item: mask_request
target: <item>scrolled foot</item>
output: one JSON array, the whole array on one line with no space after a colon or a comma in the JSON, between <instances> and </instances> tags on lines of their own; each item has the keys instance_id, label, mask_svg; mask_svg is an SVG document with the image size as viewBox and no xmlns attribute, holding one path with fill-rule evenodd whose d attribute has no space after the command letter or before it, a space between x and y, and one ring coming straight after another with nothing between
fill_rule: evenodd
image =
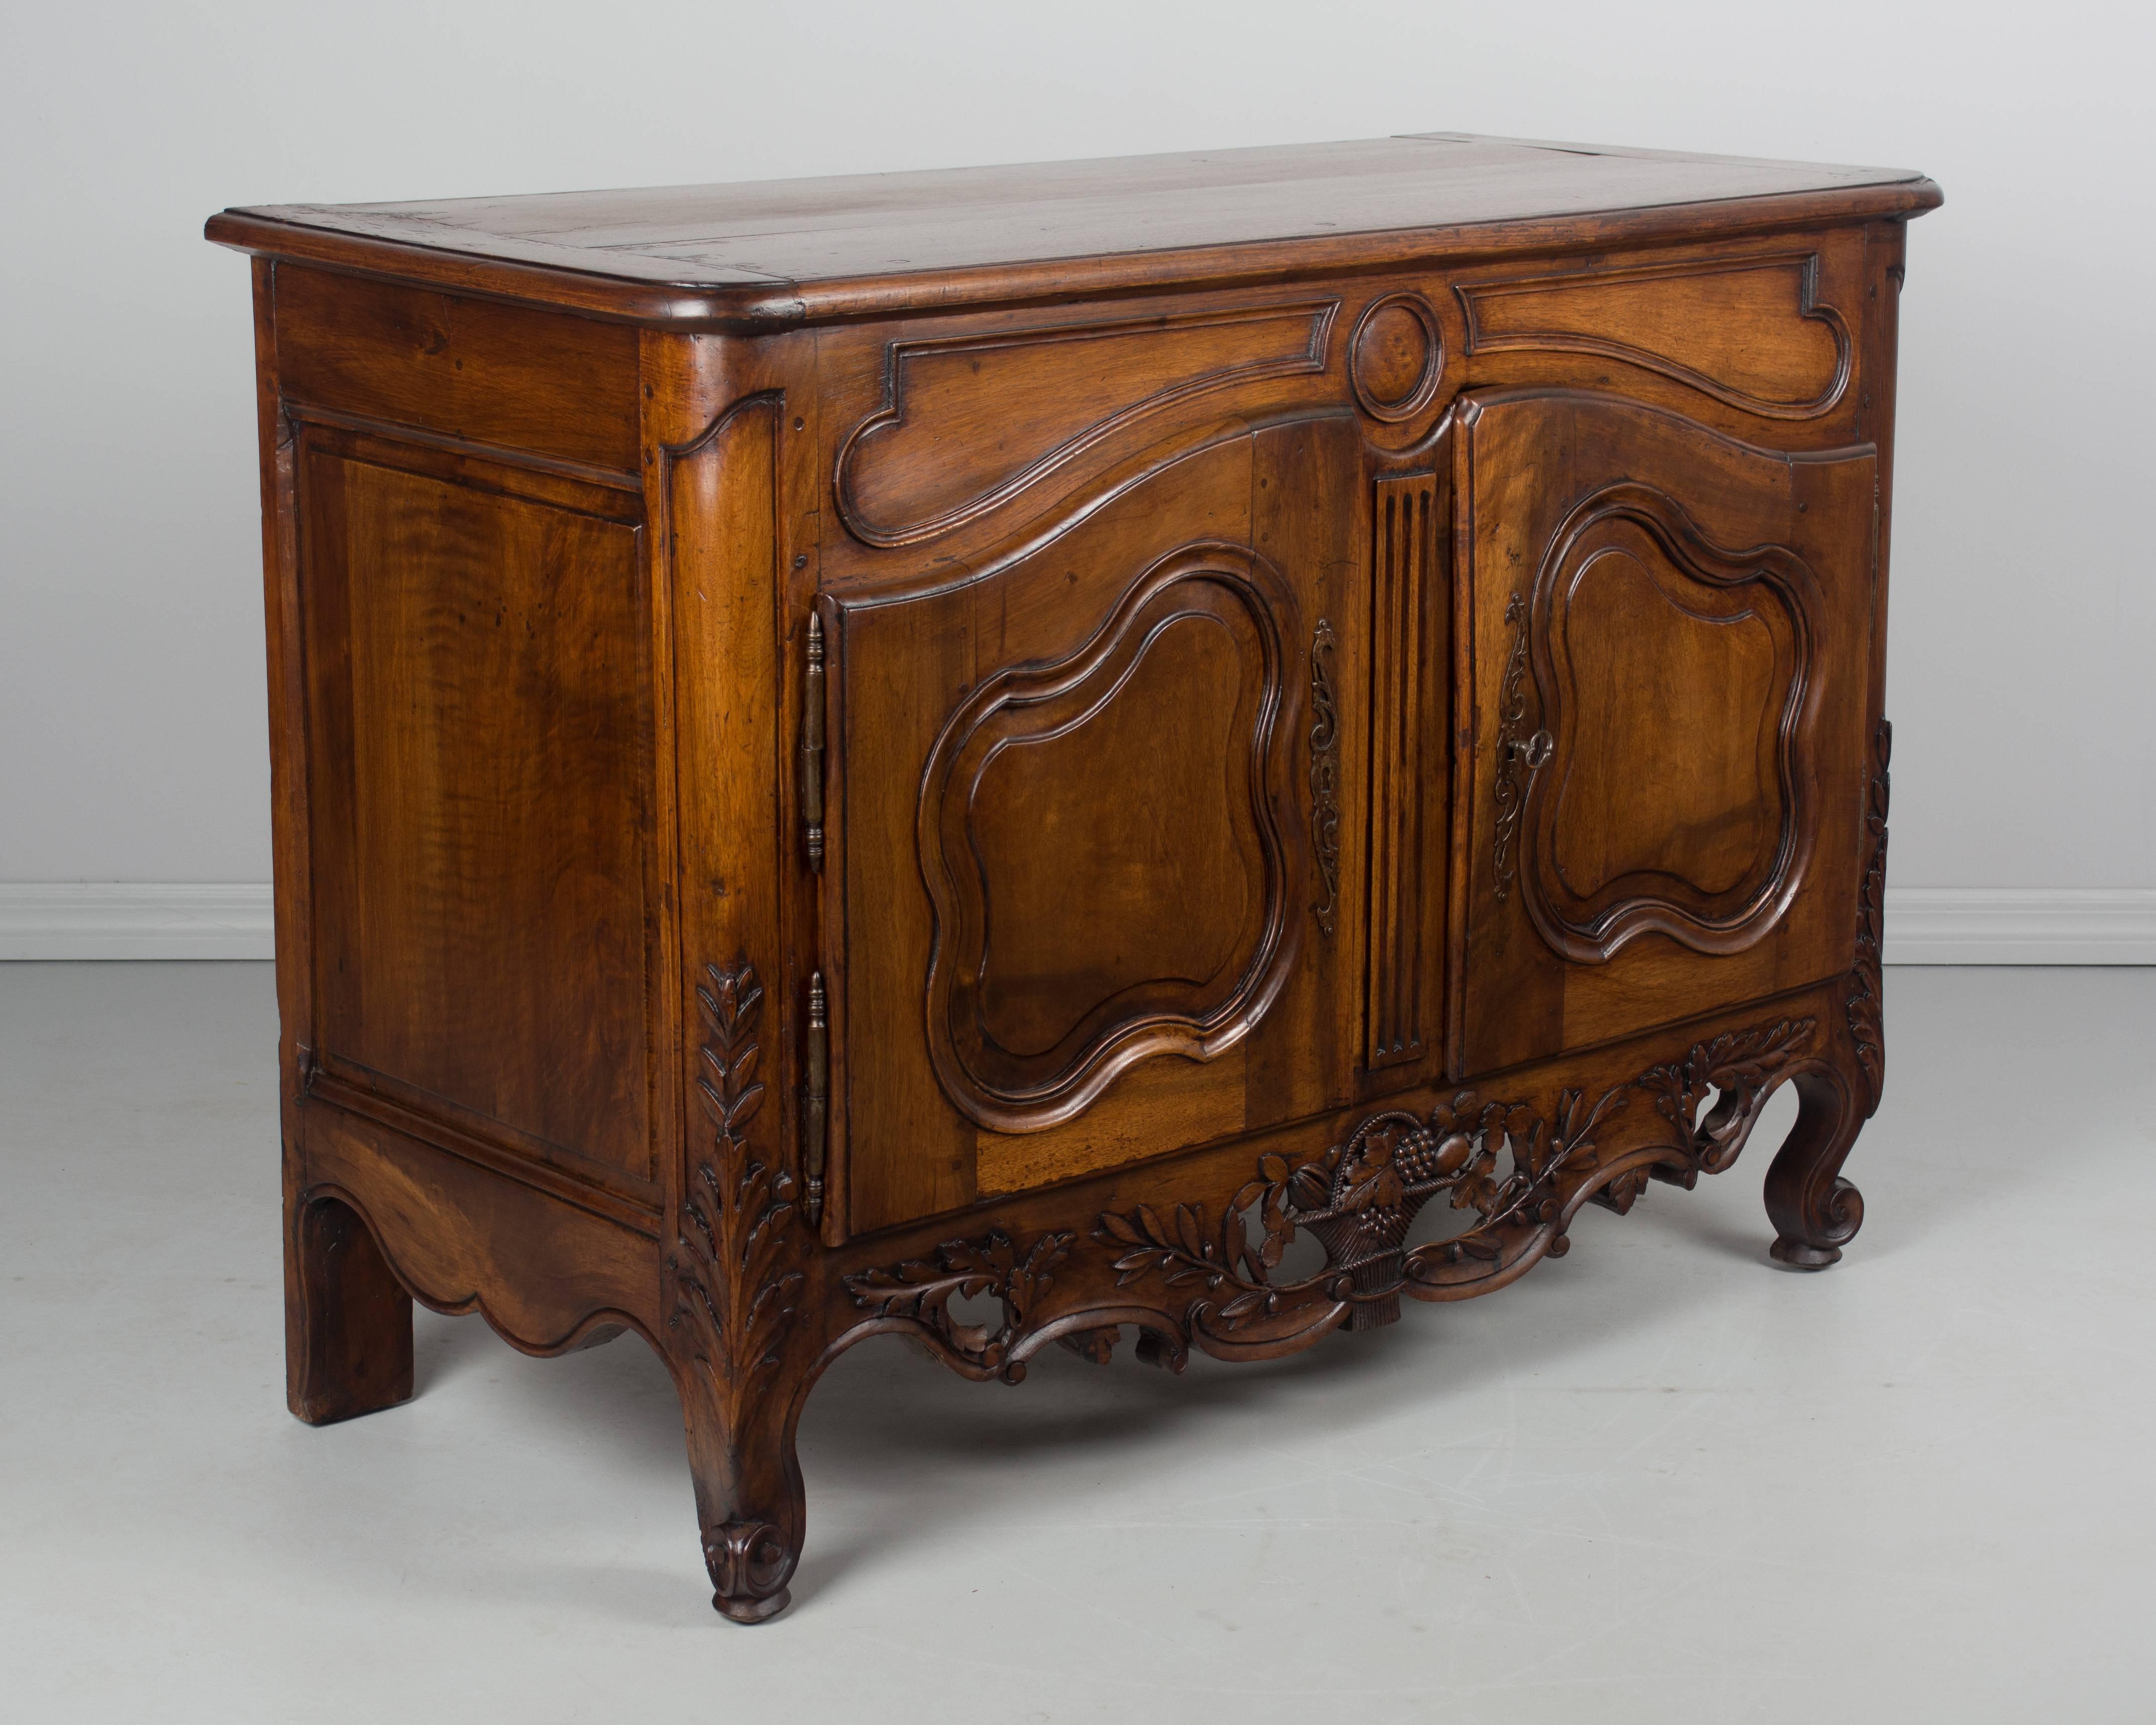
<instances>
[{"instance_id":1,"label":"scrolled foot","mask_svg":"<svg viewBox=\"0 0 2156 1725\"><path fill-rule=\"evenodd\" d=\"M1799 1116L1769 1169L1765 1187L1765 1204L1778 1236L1770 1251L1774 1260L1792 1269L1815 1271L1832 1266L1863 1224L1864 1203L1856 1188L1837 1173L1865 1119L1856 1086L1834 1068L1824 1066L1799 1075L1794 1081L1799 1095Z\"/></svg>"},{"instance_id":2,"label":"scrolled foot","mask_svg":"<svg viewBox=\"0 0 2156 1725\"><path fill-rule=\"evenodd\" d=\"M733 1622L746 1624L765 1622L784 1610L791 1600L788 1585L795 1560L781 1532L769 1522L736 1521L707 1531L704 1543L707 1568L714 1584L713 1608Z\"/></svg>"}]
</instances>

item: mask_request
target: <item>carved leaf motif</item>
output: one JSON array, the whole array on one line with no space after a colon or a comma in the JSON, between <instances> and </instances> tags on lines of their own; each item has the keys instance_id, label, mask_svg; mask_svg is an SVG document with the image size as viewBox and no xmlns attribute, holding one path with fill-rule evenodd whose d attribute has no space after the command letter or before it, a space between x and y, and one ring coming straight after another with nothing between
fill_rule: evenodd
<instances>
[{"instance_id":1,"label":"carved leaf motif","mask_svg":"<svg viewBox=\"0 0 2156 1725\"><path fill-rule=\"evenodd\" d=\"M875 1268L847 1276L844 1282L857 1305L880 1317L902 1319L916 1324L950 1358L983 1372L998 1370L1014 1382L1024 1373L1023 1363L1010 1361L1011 1350L1027 1332L1031 1315L1075 1239L1070 1232L1052 1233L1039 1237L1021 1257L1009 1234L998 1227L977 1240L953 1240L937 1247L936 1261L905 1260L891 1270ZM949 1310L952 1300L977 1298L993 1295L1002 1307L1002 1321L993 1331L957 1320Z\"/></svg>"},{"instance_id":2,"label":"carved leaf motif","mask_svg":"<svg viewBox=\"0 0 2156 1725\"><path fill-rule=\"evenodd\" d=\"M1881 718L1874 737L1874 762L1865 829L1872 839L1872 850L1861 890L1856 958L1845 1010L1856 1054L1868 1086L1867 1115L1876 1111L1883 1087L1882 968L1883 953L1883 887L1887 855L1892 725Z\"/></svg>"},{"instance_id":3,"label":"carved leaf motif","mask_svg":"<svg viewBox=\"0 0 2156 1725\"><path fill-rule=\"evenodd\" d=\"M695 1161L675 1215L675 1251L667 1261L675 1294L668 1327L687 1333L695 1358L715 1367L738 1399L775 1366L804 1277L787 1264L783 1226L793 1212L792 1175L753 1159L747 1132L761 1108L764 1087L753 1079L761 1050L754 1036L763 995L752 967L744 960L731 969L711 964L696 993L706 1034L696 1090L714 1128L711 1153Z\"/></svg>"},{"instance_id":4,"label":"carved leaf motif","mask_svg":"<svg viewBox=\"0 0 2156 1725\"><path fill-rule=\"evenodd\" d=\"M1585 1194L1603 1189L1611 1208L1627 1209L1644 1188L1646 1170L1635 1149L1606 1161L1598 1142L1604 1128L1644 1090L1673 1121L1688 1123L1707 1090L1720 1088L1723 1098L1697 1140L1725 1161L1743 1142L1766 1092L1806 1050L1815 1021L1799 1019L1718 1035L1589 1099L1579 1089L1562 1090L1548 1117L1527 1103L1484 1099L1466 1090L1434 1106L1425 1121L1397 1111L1369 1117L1342 1142L1296 1166L1268 1153L1214 1231L1202 1204L1177 1204L1170 1224L1150 1205L1100 1215L1094 1238L1116 1250L1117 1286L1154 1276L1168 1286L1200 1286L1182 1318L1187 1332L1226 1336L1263 1319L1268 1344L1339 1322L1342 1303L1352 1306L1351 1323L1389 1322L1404 1281L1443 1286L1450 1298L1478 1291L1529 1255L1564 1250L1563 1219ZM1465 1234L1406 1252L1401 1245L1415 1210L1438 1194L1478 1219ZM1324 1269L1291 1283L1270 1279L1288 1245L1306 1227L1327 1249ZM1266 1226L1261 1243L1252 1243L1245 1214L1255 1204Z\"/></svg>"},{"instance_id":5,"label":"carved leaf motif","mask_svg":"<svg viewBox=\"0 0 2156 1725\"><path fill-rule=\"evenodd\" d=\"M1740 1148L1758 1099L1793 1060L1804 1051L1815 1025L1815 1019L1804 1019L1721 1035L1692 1048L1683 1060L1650 1067L1634 1084L1654 1096L1657 1109L1677 1127L1698 1166L1711 1173L1726 1167ZM1707 1118L1699 1119L1698 1110L1711 1090L1723 1091L1723 1099Z\"/></svg>"}]
</instances>

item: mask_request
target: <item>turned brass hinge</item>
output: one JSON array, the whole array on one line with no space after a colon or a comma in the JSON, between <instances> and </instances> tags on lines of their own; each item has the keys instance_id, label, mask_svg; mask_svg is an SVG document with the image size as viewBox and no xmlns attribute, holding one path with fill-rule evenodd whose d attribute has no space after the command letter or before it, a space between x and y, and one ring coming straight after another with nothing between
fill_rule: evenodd
<instances>
[{"instance_id":1,"label":"turned brass hinge","mask_svg":"<svg viewBox=\"0 0 2156 1725\"><path fill-rule=\"evenodd\" d=\"M804 1179L804 1215L812 1228L820 1224L824 1202L829 1076L829 1055L826 996L822 973L818 970L810 976L804 1083L802 1111L803 1136L802 1166Z\"/></svg>"},{"instance_id":2,"label":"turned brass hinge","mask_svg":"<svg viewBox=\"0 0 2156 1725\"><path fill-rule=\"evenodd\" d=\"M820 873L824 860L824 644L820 616L812 612L808 624L799 753L799 801L808 866Z\"/></svg>"}]
</instances>

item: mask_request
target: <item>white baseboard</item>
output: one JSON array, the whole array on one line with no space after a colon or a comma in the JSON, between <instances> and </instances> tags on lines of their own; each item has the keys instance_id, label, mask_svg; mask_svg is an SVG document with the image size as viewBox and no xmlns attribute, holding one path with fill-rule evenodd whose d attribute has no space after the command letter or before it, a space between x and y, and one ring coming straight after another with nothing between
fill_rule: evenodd
<instances>
[{"instance_id":1,"label":"white baseboard","mask_svg":"<svg viewBox=\"0 0 2156 1725\"><path fill-rule=\"evenodd\" d=\"M264 884L0 883L0 960L270 959L272 956L271 890ZM1888 887L1885 960L1909 964L2156 964L2156 889L1994 889Z\"/></svg>"},{"instance_id":2,"label":"white baseboard","mask_svg":"<svg viewBox=\"0 0 2156 1725\"><path fill-rule=\"evenodd\" d=\"M2089 965L2156 964L2156 889L2005 889L1889 887L1887 891L1884 957L1887 963Z\"/></svg>"},{"instance_id":3,"label":"white baseboard","mask_svg":"<svg viewBox=\"0 0 2156 1725\"><path fill-rule=\"evenodd\" d=\"M96 883L0 883L0 960L60 960L269 959L274 957L271 889L267 884Z\"/></svg>"}]
</instances>

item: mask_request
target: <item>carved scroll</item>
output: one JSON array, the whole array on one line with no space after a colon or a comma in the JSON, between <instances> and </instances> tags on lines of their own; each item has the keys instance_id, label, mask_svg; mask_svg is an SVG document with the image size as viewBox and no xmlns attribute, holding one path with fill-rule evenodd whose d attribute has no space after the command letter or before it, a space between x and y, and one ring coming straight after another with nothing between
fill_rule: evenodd
<instances>
[{"instance_id":1,"label":"carved scroll","mask_svg":"<svg viewBox=\"0 0 2156 1725\"><path fill-rule=\"evenodd\" d=\"M1499 696L1500 731L1497 741L1497 771L1493 794L1498 808L1493 841L1494 891L1498 900L1507 898L1515 876L1514 847L1522 813L1537 774L1550 758L1553 742L1545 728L1522 737L1527 713L1527 628L1529 608L1522 594L1511 594L1504 619L1514 632Z\"/></svg>"},{"instance_id":2,"label":"carved scroll","mask_svg":"<svg viewBox=\"0 0 2156 1725\"><path fill-rule=\"evenodd\" d=\"M1037 1302L1050 1285L1055 1268L1066 1258L1075 1236L1066 1231L1044 1235L1020 1254L1009 1234L997 1228L978 1240L953 1240L937 1247L935 1260L907 1260L890 1270L876 1269L846 1276L844 1283L858 1307L917 1334L946 1361L971 1377L999 1376L1014 1384L1024 1375L1024 1361L1010 1358L1010 1344L1028 1331ZM1002 1308L1002 1322L993 1330L960 1321L949 1309L953 1299L976 1299L985 1295L995 1298Z\"/></svg>"},{"instance_id":3,"label":"carved scroll","mask_svg":"<svg viewBox=\"0 0 2156 1725\"><path fill-rule=\"evenodd\" d=\"M1335 638L1328 620L1321 618L1316 627L1311 652L1312 724L1310 737L1310 779L1313 853L1321 878L1323 897L1313 906L1313 913L1324 935L1334 934L1337 905L1340 811L1337 794L1339 726L1334 685Z\"/></svg>"}]
</instances>

